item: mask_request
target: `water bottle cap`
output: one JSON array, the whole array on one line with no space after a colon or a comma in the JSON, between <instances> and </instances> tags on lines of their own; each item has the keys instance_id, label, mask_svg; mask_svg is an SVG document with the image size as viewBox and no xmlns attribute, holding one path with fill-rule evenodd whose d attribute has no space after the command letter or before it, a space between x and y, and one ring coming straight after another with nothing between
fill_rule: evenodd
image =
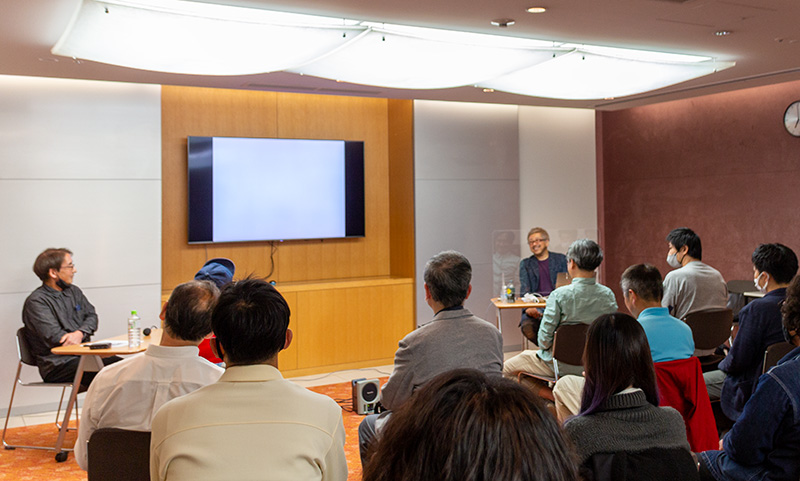
<instances>
[{"instance_id":1,"label":"water bottle cap","mask_svg":"<svg viewBox=\"0 0 800 481\"><path fill-rule=\"evenodd\" d=\"M137 311L136 310L132 310L131 313L131 315L137 315Z\"/></svg>"}]
</instances>

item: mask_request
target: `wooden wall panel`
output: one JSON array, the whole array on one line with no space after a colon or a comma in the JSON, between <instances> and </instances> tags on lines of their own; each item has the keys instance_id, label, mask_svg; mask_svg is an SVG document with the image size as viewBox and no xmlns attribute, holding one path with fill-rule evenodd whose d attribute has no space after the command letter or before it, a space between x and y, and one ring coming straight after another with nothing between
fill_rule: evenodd
<instances>
[{"instance_id":1,"label":"wooden wall panel","mask_svg":"<svg viewBox=\"0 0 800 481\"><path fill-rule=\"evenodd\" d=\"M323 138L349 140L360 140L365 142L365 202L366 236L362 239L343 239L281 243L277 277L283 282L338 279L389 275L389 194L387 101L383 99L353 98L335 96L278 94L278 107L279 135L283 137L300 138Z\"/></svg>"},{"instance_id":2,"label":"wooden wall panel","mask_svg":"<svg viewBox=\"0 0 800 481\"><path fill-rule=\"evenodd\" d=\"M207 258L228 257L237 264L237 279L251 274L273 278L292 309L291 327L296 337L289 349L279 354L279 365L285 374L294 375L390 363L399 340L414 327L413 148L413 114L411 101L225 90L166 86L162 88L162 292L167 296L176 285L190 279ZM360 140L365 142L365 196L366 234L365 238L324 240L187 245L186 137L190 135Z\"/></svg>"},{"instance_id":3,"label":"wooden wall panel","mask_svg":"<svg viewBox=\"0 0 800 481\"><path fill-rule=\"evenodd\" d=\"M289 347L279 353L278 360L278 368L285 371L297 369L298 353L298 349L297 338L295 337ZM297 300L297 294L292 292L282 294L288 305L291 313L289 327L293 332L297 337L298 327Z\"/></svg>"},{"instance_id":4,"label":"wooden wall panel","mask_svg":"<svg viewBox=\"0 0 800 481\"><path fill-rule=\"evenodd\" d=\"M298 328L298 368L354 363L363 361L392 359L400 339L413 329L413 280L409 279L392 285L384 285L322 290L314 292L299 292L297 301L300 324Z\"/></svg>"},{"instance_id":5,"label":"wooden wall panel","mask_svg":"<svg viewBox=\"0 0 800 481\"><path fill-rule=\"evenodd\" d=\"M167 293L176 285L191 277L206 259L217 256L230 257L237 265L237 274L253 274L265 276L273 270L271 278L281 283L391 276L389 219L393 214L389 204L390 180L388 133L389 126L387 100L379 99L224 90L165 86L162 90L162 177L163 181L162 274L162 290ZM232 243L220 245L188 245L186 241L186 139L187 135L302 138L324 138L365 141L366 215L366 238L278 242L276 255L270 258L270 246L265 243ZM413 213L413 177L398 177L394 191L405 191ZM413 165L413 150L394 156L394 161ZM403 121L413 122L408 115ZM409 264L413 273L413 259ZM406 253L402 262L408 262Z\"/></svg>"},{"instance_id":6,"label":"wooden wall panel","mask_svg":"<svg viewBox=\"0 0 800 481\"><path fill-rule=\"evenodd\" d=\"M393 276L415 278L414 251L415 247L414 228L414 190L407 187L414 184L414 163L405 159L413 159L414 144L413 125L413 103L399 100L389 100L388 107L389 154L390 158L389 167L390 237L391 259L390 269Z\"/></svg>"},{"instance_id":7,"label":"wooden wall panel","mask_svg":"<svg viewBox=\"0 0 800 481\"><path fill-rule=\"evenodd\" d=\"M186 136L206 136L276 137L277 133L277 124L275 116L276 94L267 92L250 92L230 90L162 86L162 292L169 292L177 285L190 279L208 258L223 256L233 259L239 272L256 272L267 275L269 267L269 256L264 245L255 243L227 244L221 249L217 246L193 245L187 244L187 160Z\"/></svg>"}]
</instances>

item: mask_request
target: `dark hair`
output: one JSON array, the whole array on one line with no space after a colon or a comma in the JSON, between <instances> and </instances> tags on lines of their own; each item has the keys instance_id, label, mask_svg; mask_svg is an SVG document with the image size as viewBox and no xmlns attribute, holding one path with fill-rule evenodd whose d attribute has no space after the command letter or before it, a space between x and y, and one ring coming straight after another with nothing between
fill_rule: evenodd
<instances>
[{"instance_id":1,"label":"dark hair","mask_svg":"<svg viewBox=\"0 0 800 481\"><path fill-rule=\"evenodd\" d=\"M284 347L290 314L289 306L277 290L263 279L249 278L225 285L212 314L212 328L218 342L224 350L229 363L246 365L262 363L272 358Z\"/></svg>"},{"instance_id":2,"label":"dark hair","mask_svg":"<svg viewBox=\"0 0 800 481\"><path fill-rule=\"evenodd\" d=\"M188 341L200 341L212 331L211 324L211 314L219 296L219 289L211 281L191 281L179 285L174 289L167 303L164 321L164 328L171 336Z\"/></svg>"},{"instance_id":3,"label":"dark hair","mask_svg":"<svg viewBox=\"0 0 800 481\"><path fill-rule=\"evenodd\" d=\"M667 235L666 239L676 250L680 250L684 246L688 246L687 255L698 260L702 260L702 246L699 236L691 229L684 227L674 229Z\"/></svg>"},{"instance_id":4,"label":"dark hair","mask_svg":"<svg viewBox=\"0 0 800 481\"><path fill-rule=\"evenodd\" d=\"M48 248L38 255L34 263L33 268L34 272L40 280L44 281L48 279L50 269L60 270L63 261L66 255L72 255L73 253L68 248Z\"/></svg>"},{"instance_id":5,"label":"dark hair","mask_svg":"<svg viewBox=\"0 0 800 481\"><path fill-rule=\"evenodd\" d=\"M751 259L754 266L759 272L767 272L777 283L784 284L790 282L797 272L798 268L798 259L794 252L787 246L777 243L760 244L753 253Z\"/></svg>"},{"instance_id":6,"label":"dark hair","mask_svg":"<svg viewBox=\"0 0 800 481\"><path fill-rule=\"evenodd\" d=\"M659 403L655 373L649 345L644 330L638 321L629 315L621 313L600 315L589 327L583 357L585 373L585 384L583 392L580 415L589 415L603 406L611 396L631 386L642 390L648 402L657 407Z\"/></svg>"},{"instance_id":7,"label":"dark hair","mask_svg":"<svg viewBox=\"0 0 800 481\"><path fill-rule=\"evenodd\" d=\"M784 325L788 331L796 331L800 335L800 276L796 276L791 281L787 289L786 296L784 301L781 307L781 311Z\"/></svg>"},{"instance_id":8,"label":"dark hair","mask_svg":"<svg viewBox=\"0 0 800 481\"><path fill-rule=\"evenodd\" d=\"M428 287L433 300L442 304L446 308L461 305L466 299L470 284L472 271L470 263L464 255L456 251L443 251L431 258L426 264L424 274L424 282Z\"/></svg>"},{"instance_id":9,"label":"dark hair","mask_svg":"<svg viewBox=\"0 0 800 481\"><path fill-rule=\"evenodd\" d=\"M566 255L567 259L572 259L581 270L590 271L594 271L601 263L603 259L603 253L600 247L595 241L588 239L580 239L573 242L568 249Z\"/></svg>"},{"instance_id":10,"label":"dark hair","mask_svg":"<svg viewBox=\"0 0 800 481\"><path fill-rule=\"evenodd\" d=\"M574 461L556 421L537 396L518 384L498 376L492 377L473 369L458 369L437 376L418 391L389 418L371 452L371 456L364 469L363 481L409 481L426 480L461 481L516 480L569 481L578 480Z\"/></svg>"},{"instance_id":11,"label":"dark hair","mask_svg":"<svg viewBox=\"0 0 800 481\"><path fill-rule=\"evenodd\" d=\"M628 290L632 290L636 295L646 301L651 301L660 302L663 296L663 283L662 277L658 269L654 266L650 264L639 264L630 266L623 272L620 283L621 288L625 297L627 297Z\"/></svg>"}]
</instances>

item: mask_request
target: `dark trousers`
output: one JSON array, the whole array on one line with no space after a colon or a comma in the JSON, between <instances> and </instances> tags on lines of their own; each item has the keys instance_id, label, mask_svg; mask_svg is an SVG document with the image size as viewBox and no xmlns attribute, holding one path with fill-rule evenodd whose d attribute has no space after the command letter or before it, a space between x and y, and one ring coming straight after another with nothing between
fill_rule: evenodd
<instances>
[{"instance_id":1,"label":"dark trousers","mask_svg":"<svg viewBox=\"0 0 800 481\"><path fill-rule=\"evenodd\" d=\"M524 314L520 322L520 327L522 332L525 337L535 345L538 346L538 333L542 318L535 319Z\"/></svg>"},{"instance_id":2,"label":"dark trousers","mask_svg":"<svg viewBox=\"0 0 800 481\"><path fill-rule=\"evenodd\" d=\"M43 377L43 381L51 383L73 382L80 360L80 356L70 356L69 361L61 365ZM82 376L81 381L81 386L88 387L98 372L92 371L85 371ZM102 359L104 366L123 360L117 356L109 356Z\"/></svg>"}]
</instances>

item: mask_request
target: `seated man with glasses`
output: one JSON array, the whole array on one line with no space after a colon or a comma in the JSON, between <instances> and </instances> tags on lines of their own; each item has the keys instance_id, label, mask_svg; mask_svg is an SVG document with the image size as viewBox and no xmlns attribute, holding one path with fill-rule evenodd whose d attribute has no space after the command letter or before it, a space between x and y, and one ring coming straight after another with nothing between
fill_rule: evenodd
<instances>
[{"instance_id":1,"label":"seated man with glasses","mask_svg":"<svg viewBox=\"0 0 800 481\"><path fill-rule=\"evenodd\" d=\"M97 328L98 320L94 307L79 288L72 283L76 270L72 260L72 252L65 248L48 248L37 257L33 267L34 272L42 281L42 285L32 292L25 301L22 316L31 353L35 358L40 375L45 382L71 382L74 378L80 358L76 356L58 355L51 352L53 347L79 344L88 341ZM97 372L84 372L81 384L87 387ZM102 360L107 365L122 359L113 355Z\"/></svg>"},{"instance_id":2,"label":"seated man with glasses","mask_svg":"<svg viewBox=\"0 0 800 481\"><path fill-rule=\"evenodd\" d=\"M533 255L521 261L519 269L520 287L519 292L520 296L530 293L536 293L547 297L556 287L557 273L567 273L567 261L565 255L549 251L549 236L546 230L540 227L535 227L528 232L528 244ZM521 320L519 325L525 337L537 345L537 337L543 314L543 310L535 308L528 308L523 310Z\"/></svg>"}]
</instances>

